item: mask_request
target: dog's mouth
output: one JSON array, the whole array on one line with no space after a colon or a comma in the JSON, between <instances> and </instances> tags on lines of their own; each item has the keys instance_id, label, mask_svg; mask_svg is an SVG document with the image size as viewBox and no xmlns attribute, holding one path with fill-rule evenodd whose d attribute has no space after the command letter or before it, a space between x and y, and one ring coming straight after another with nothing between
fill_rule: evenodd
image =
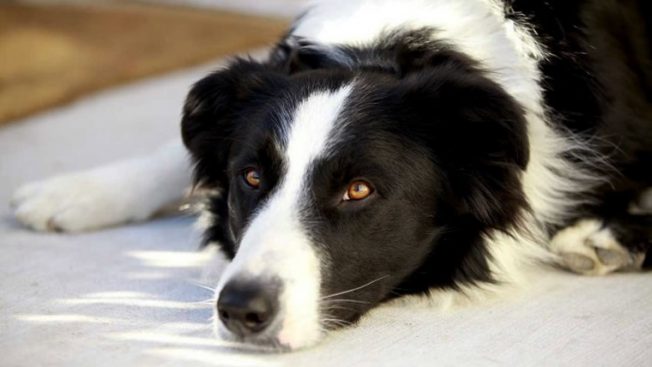
<instances>
[{"instance_id":1,"label":"dog's mouth","mask_svg":"<svg viewBox=\"0 0 652 367\"><path fill-rule=\"evenodd\" d=\"M250 336L240 336L233 333L226 329L224 325L220 320L216 320L214 326L215 336L219 339L228 341L235 344L231 346L236 349L241 349L249 352L270 353L277 353L290 352L297 349L281 342L281 341L277 336L262 334Z\"/></svg>"},{"instance_id":2,"label":"dog's mouth","mask_svg":"<svg viewBox=\"0 0 652 367\"><path fill-rule=\"evenodd\" d=\"M315 336L310 332L306 332L306 338L302 340L290 341L283 337L283 332L280 327L274 327L245 335L235 333L230 330L223 321L219 319L215 320L214 330L217 338L237 343L236 348L241 348L245 350L264 353L280 353L293 351L307 348L316 344L326 336L330 332L351 326L360 318L361 314L352 314L347 318L343 318L342 316L328 315L321 320L318 326L319 333Z\"/></svg>"},{"instance_id":3,"label":"dog's mouth","mask_svg":"<svg viewBox=\"0 0 652 367\"><path fill-rule=\"evenodd\" d=\"M236 278L218 288L214 313L214 326L217 338L241 343L249 349L253 347L262 352L290 351L309 347L317 343L329 332L354 325L365 312L372 307L373 303L362 299L356 292L368 290L386 277L380 278L357 287L315 298L318 288L311 294L301 292L302 288L275 280L259 281L248 279Z\"/></svg>"},{"instance_id":4,"label":"dog's mouth","mask_svg":"<svg viewBox=\"0 0 652 367\"><path fill-rule=\"evenodd\" d=\"M285 322L286 315L280 313L273 321L267 321L255 312L251 312L243 317L233 316L225 312L218 307L215 309L214 326L215 333L218 338L240 344L244 349L265 352L287 352L309 347L317 343L329 332L351 326L360 318L362 312L347 309L343 311L339 304L324 304L322 308L331 310L335 309L337 312L320 313L319 321L315 324L306 322L301 325L300 331Z\"/></svg>"}]
</instances>

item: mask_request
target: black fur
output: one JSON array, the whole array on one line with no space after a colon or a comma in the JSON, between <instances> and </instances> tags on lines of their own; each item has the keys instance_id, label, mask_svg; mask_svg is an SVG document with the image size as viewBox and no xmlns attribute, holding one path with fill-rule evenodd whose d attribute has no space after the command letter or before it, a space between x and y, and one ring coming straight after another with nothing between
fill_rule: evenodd
<instances>
[{"instance_id":1,"label":"black fur","mask_svg":"<svg viewBox=\"0 0 652 367\"><path fill-rule=\"evenodd\" d=\"M652 82L652 7L648 1L636 0L555 0L547 1L507 0L506 5L512 17L535 28L540 40L553 55L540 65L545 81L546 102L553 114L551 120L593 141L596 149L606 158L611 169L599 172L606 178L604 184L592 191L592 203L578 210L568 224L580 217L628 218L628 206L641 192L652 185ZM632 241L628 236L620 236L621 244L636 250L640 241ZM620 222L614 229L621 234L627 222ZM631 231L639 233L636 224L632 223Z\"/></svg>"}]
</instances>

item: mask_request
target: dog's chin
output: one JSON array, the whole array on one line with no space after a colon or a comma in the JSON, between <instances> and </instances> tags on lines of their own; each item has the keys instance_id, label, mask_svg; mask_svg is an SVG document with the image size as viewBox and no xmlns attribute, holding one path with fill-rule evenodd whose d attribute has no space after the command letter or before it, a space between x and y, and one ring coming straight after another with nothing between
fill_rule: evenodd
<instances>
[{"instance_id":1,"label":"dog's chin","mask_svg":"<svg viewBox=\"0 0 652 367\"><path fill-rule=\"evenodd\" d=\"M299 350L311 347L317 344L325 336L325 329L319 325L303 325L303 329L289 328L272 328L276 330L272 332L265 332L259 335L248 337L241 337L231 333L215 316L215 321L213 321L213 331L216 338L234 343L236 343L235 348L244 349L248 351L264 353L281 353Z\"/></svg>"}]
</instances>

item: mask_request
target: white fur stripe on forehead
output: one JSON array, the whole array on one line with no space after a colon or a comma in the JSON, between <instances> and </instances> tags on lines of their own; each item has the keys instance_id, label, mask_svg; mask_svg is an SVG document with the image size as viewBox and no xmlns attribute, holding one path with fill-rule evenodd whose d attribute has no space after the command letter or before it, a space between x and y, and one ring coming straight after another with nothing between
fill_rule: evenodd
<instances>
[{"instance_id":1,"label":"white fur stripe on forehead","mask_svg":"<svg viewBox=\"0 0 652 367\"><path fill-rule=\"evenodd\" d=\"M261 274L265 272L274 272L274 267L261 266L257 259L264 259L267 253L289 251L291 244L306 248L287 253L288 258L311 250L309 242L300 223L298 213L306 177L309 172L311 161L325 153L337 119L348 95L350 94L351 86L347 85L334 92L322 91L314 93L299 103L289 123L287 140L283 155L288 169L281 177L277 188L254 216L246 229L231 267L225 273L227 279L233 272L244 271L254 276L264 275L277 276L282 274Z\"/></svg>"},{"instance_id":2,"label":"white fur stripe on forehead","mask_svg":"<svg viewBox=\"0 0 652 367\"><path fill-rule=\"evenodd\" d=\"M285 155L288 171L285 178L285 185L295 188L300 186L310 162L324 153L328 146L328 142L334 130L337 119L352 89L351 83L335 91L322 91L311 95L299 104L292 119Z\"/></svg>"}]
</instances>

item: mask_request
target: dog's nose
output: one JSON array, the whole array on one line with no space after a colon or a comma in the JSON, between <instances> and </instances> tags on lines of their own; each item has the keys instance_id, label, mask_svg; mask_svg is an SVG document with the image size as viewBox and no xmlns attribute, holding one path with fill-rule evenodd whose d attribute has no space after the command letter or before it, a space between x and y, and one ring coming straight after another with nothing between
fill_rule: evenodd
<instances>
[{"instance_id":1,"label":"dog's nose","mask_svg":"<svg viewBox=\"0 0 652 367\"><path fill-rule=\"evenodd\" d=\"M276 298L277 288L273 284L253 281L244 282L240 281L231 281L224 286L219 295L217 306L220 319L225 326L233 333L240 336L249 336L263 331L272 321L276 315L277 311L277 302Z\"/></svg>"}]
</instances>

